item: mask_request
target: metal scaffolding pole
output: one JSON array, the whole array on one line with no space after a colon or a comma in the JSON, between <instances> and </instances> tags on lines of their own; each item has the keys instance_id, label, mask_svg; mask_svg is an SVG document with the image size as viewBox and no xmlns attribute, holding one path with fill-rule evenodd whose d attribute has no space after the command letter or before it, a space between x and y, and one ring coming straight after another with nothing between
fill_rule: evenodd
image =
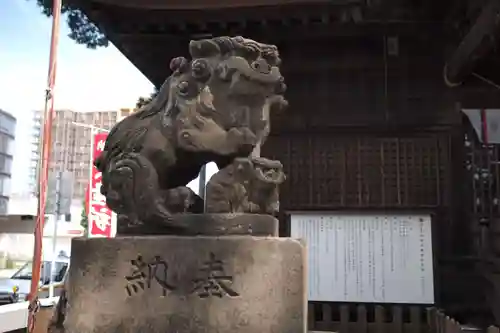
<instances>
[{"instance_id":1,"label":"metal scaffolding pole","mask_svg":"<svg viewBox=\"0 0 500 333\"><path fill-rule=\"evenodd\" d=\"M206 182L206 177L207 165L205 164L201 169L199 175L199 182L198 187L199 191L198 195L204 200L205 200Z\"/></svg>"}]
</instances>

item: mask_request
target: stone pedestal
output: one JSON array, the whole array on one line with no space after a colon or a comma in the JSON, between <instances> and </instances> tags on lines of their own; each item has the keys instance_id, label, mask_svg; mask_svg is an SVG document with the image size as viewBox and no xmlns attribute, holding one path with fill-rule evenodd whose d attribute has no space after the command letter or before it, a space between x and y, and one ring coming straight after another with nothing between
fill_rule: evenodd
<instances>
[{"instance_id":1,"label":"stone pedestal","mask_svg":"<svg viewBox=\"0 0 500 333\"><path fill-rule=\"evenodd\" d=\"M72 245L71 265L67 289L67 305L64 316L64 331L74 333L128 332L157 333L304 333L306 329L306 282L305 247L298 241L286 238L252 236L248 235L208 236L181 236L160 235L120 237L109 239L74 239ZM270 224L276 223L273 217L268 217Z\"/></svg>"}]
</instances>

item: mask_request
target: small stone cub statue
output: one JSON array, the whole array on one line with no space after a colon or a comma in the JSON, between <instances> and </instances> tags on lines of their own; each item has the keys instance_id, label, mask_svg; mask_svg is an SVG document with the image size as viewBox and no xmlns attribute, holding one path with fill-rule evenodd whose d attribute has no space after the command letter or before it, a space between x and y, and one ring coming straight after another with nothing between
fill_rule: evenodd
<instances>
[{"instance_id":1,"label":"small stone cub statue","mask_svg":"<svg viewBox=\"0 0 500 333\"><path fill-rule=\"evenodd\" d=\"M269 214L273 215L277 213L279 209L279 185L283 183L285 179L282 164L278 161L274 161L259 157L251 157L247 158L236 158L232 164L221 170L211 178L207 185L206 192L206 199L205 204L207 213L240 213Z\"/></svg>"}]
</instances>

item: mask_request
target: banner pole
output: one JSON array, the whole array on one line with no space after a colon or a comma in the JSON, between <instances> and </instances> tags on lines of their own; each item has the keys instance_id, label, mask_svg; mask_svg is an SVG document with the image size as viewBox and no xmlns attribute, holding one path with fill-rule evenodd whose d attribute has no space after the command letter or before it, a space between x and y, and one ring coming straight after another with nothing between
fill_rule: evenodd
<instances>
[{"instance_id":1,"label":"banner pole","mask_svg":"<svg viewBox=\"0 0 500 333\"><path fill-rule=\"evenodd\" d=\"M33 332L35 325L35 319L36 313L39 307L38 297L38 293L41 271L42 249L43 232L45 221L47 186L48 175L50 166L51 148L51 139L52 125L54 117L54 92L57 63L57 52L62 1L60 0L53 0L53 15L49 61L49 66L43 119L44 123L42 139L41 166L39 177L39 193L37 215L37 219L34 234L34 249L32 267L32 277L28 301L30 302L28 310L28 321L27 326L28 332Z\"/></svg>"},{"instance_id":2,"label":"banner pole","mask_svg":"<svg viewBox=\"0 0 500 333\"><path fill-rule=\"evenodd\" d=\"M97 132L96 127L92 126L91 128L90 143L90 150L89 154L90 158L89 163L89 176L88 193L87 198L88 202L86 203L87 211L87 237L91 237L92 218L91 214L92 206L91 208L92 196L92 182L93 172L94 164L93 166L94 154L94 149L95 136Z\"/></svg>"}]
</instances>

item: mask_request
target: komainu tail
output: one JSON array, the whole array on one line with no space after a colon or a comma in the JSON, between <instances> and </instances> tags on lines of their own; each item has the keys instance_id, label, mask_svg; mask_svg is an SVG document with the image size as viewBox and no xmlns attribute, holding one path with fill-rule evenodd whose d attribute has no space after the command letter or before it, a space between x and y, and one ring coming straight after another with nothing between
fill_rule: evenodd
<instances>
[{"instance_id":1,"label":"komainu tail","mask_svg":"<svg viewBox=\"0 0 500 333\"><path fill-rule=\"evenodd\" d=\"M171 216L165 205L164 199L158 185L158 176L155 168L148 159L137 153L128 152L122 153L108 161L106 168L103 172L103 179L101 191L106 197L107 204L111 209L117 213L125 216L131 221L147 223L167 223ZM95 164L99 164L98 159Z\"/></svg>"}]
</instances>

